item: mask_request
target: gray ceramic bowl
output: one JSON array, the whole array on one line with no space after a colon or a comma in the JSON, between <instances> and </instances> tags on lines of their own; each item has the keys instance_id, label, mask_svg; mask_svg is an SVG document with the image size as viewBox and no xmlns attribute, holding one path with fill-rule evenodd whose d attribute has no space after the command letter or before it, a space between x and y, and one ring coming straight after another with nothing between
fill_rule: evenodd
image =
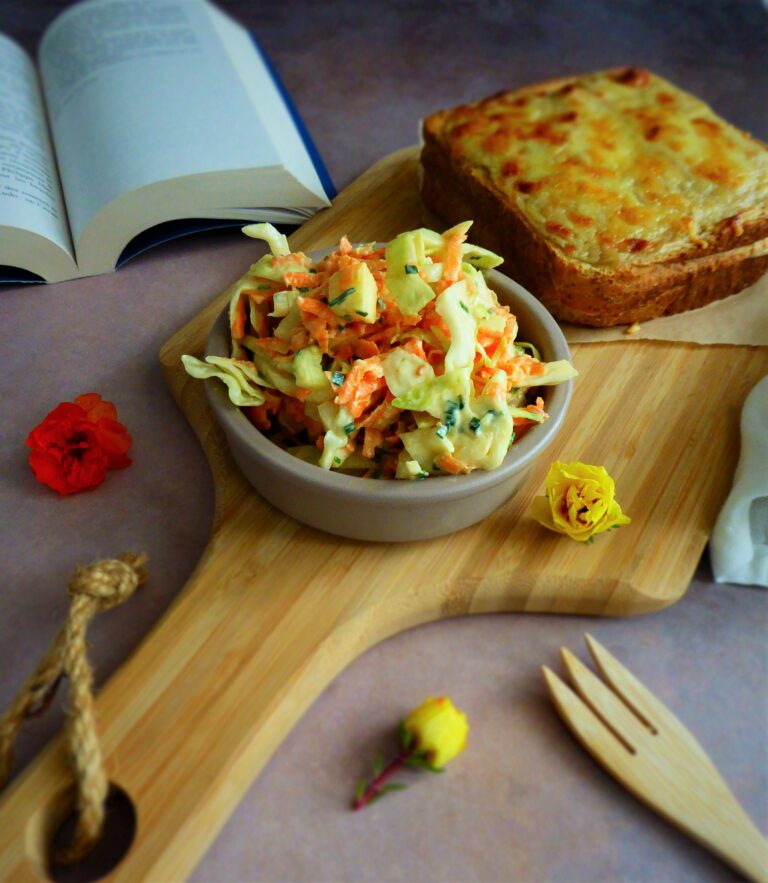
<instances>
[{"instance_id":1,"label":"gray ceramic bowl","mask_svg":"<svg viewBox=\"0 0 768 883\"><path fill-rule=\"evenodd\" d=\"M250 483L271 504L301 522L333 534L360 540L393 542L419 540L451 533L480 521L505 503L525 481L535 460L552 441L562 425L571 398L573 381L541 389L550 419L532 428L522 439L513 445L499 469L454 476L435 476L421 481L364 479L325 470L286 453L252 425L238 407L229 402L225 386L215 379L204 380L207 396L215 416L224 431L234 458ZM486 277L502 303L509 305L519 324L519 339L535 343L545 361L571 358L566 342L555 320L531 294L503 274L491 270ZM230 355L228 312L225 308L212 329L207 342L206 355Z\"/></svg>"}]
</instances>

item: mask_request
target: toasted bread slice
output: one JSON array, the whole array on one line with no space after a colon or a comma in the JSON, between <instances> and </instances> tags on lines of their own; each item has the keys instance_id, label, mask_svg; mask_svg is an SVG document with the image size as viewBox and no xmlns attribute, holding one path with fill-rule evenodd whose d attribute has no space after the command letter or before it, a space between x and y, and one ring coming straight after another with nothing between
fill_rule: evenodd
<instances>
[{"instance_id":1,"label":"toasted bread slice","mask_svg":"<svg viewBox=\"0 0 768 883\"><path fill-rule=\"evenodd\" d=\"M430 115L423 123L423 199L428 207L450 224L473 217L472 240L498 252L506 259L502 269L536 294L559 319L598 327L641 321L698 307L742 290L768 270L768 147L719 118L707 105L651 73L638 68L624 68L545 82Z\"/></svg>"}]
</instances>

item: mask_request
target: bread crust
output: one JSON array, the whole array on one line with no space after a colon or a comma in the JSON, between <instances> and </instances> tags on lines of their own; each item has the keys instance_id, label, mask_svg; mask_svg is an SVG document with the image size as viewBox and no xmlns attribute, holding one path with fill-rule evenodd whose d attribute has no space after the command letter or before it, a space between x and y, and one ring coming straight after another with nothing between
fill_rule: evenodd
<instances>
[{"instance_id":1,"label":"bread crust","mask_svg":"<svg viewBox=\"0 0 768 883\"><path fill-rule=\"evenodd\" d=\"M555 241L543 235L509 196L497 187L486 170L453 153L443 130L448 111L441 111L428 117L423 124L422 174L422 195L425 205L449 225L473 218L472 240L499 253L506 260L503 269L537 296L558 319L598 327L637 322L696 308L735 293L754 283L768 268L768 208L744 218L727 218L703 248L694 243L661 260L638 260L617 266L597 266L568 257ZM579 76L556 79L515 91L515 97L550 92L578 82ZM626 69L616 69L605 73L617 75Z\"/></svg>"}]
</instances>

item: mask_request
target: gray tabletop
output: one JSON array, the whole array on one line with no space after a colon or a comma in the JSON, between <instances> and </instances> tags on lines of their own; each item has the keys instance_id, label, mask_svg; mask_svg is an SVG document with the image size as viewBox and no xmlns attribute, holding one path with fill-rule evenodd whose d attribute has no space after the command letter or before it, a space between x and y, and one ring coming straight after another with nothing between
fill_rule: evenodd
<instances>
[{"instance_id":1,"label":"gray tabletop","mask_svg":"<svg viewBox=\"0 0 768 883\"><path fill-rule=\"evenodd\" d=\"M714 584L705 554L684 599L662 613L626 621L525 615L478 616L428 625L393 638L366 653L332 683L282 744L193 874L196 881L647 881L734 880L736 875L634 801L577 746L557 719L538 674L541 663L556 665L560 646L581 650L581 635L588 629L643 679L699 737L759 827L768 830L768 595L761 590ZM0 500L3 612L0 622L0 706L5 707L66 613L66 580L75 564L133 549L149 552L152 581L128 605L100 618L91 632L91 654L101 682L133 651L184 585L206 542L212 514L212 485L203 452L163 384L157 356L161 344L226 286L248 262L248 245L230 232L170 244L131 263L115 275L50 286L1 290L2 395ZM437 109L544 78L629 63L646 66L704 98L733 123L768 139L768 12L757 0L734 2L555 1L432 3L415 0L382 3L224 2L220 4L256 31L302 114L339 189L384 154L415 141L419 117ZM99 492L61 499L36 484L25 463L25 434L56 404L93 389L116 403L135 440L133 466L111 474ZM350 793L377 751L390 749L392 724L426 695L448 693L471 718L470 746L443 777L410 776L411 788L357 814L348 811ZM66 3L0 0L0 29L33 49L44 27ZM59 709L28 726L18 753L21 768L62 724Z\"/></svg>"}]
</instances>

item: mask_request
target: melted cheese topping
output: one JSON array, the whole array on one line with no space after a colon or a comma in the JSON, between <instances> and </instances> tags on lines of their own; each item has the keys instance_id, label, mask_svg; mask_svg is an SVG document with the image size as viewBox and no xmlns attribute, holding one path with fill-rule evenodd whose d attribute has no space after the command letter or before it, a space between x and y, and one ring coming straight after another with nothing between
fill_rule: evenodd
<instances>
[{"instance_id":1,"label":"melted cheese topping","mask_svg":"<svg viewBox=\"0 0 768 883\"><path fill-rule=\"evenodd\" d=\"M704 103L644 70L631 68L623 71L588 75L562 86L505 93L448 111L443 122L443 135L454 157L484 169L493 185L515 203L536 229L570 258L595 265L639 264L669 260L692 249L703 249L727 226L738 236L744 222L768 211L768 148L721 119Z\"/></svg>"}]
</instances>

